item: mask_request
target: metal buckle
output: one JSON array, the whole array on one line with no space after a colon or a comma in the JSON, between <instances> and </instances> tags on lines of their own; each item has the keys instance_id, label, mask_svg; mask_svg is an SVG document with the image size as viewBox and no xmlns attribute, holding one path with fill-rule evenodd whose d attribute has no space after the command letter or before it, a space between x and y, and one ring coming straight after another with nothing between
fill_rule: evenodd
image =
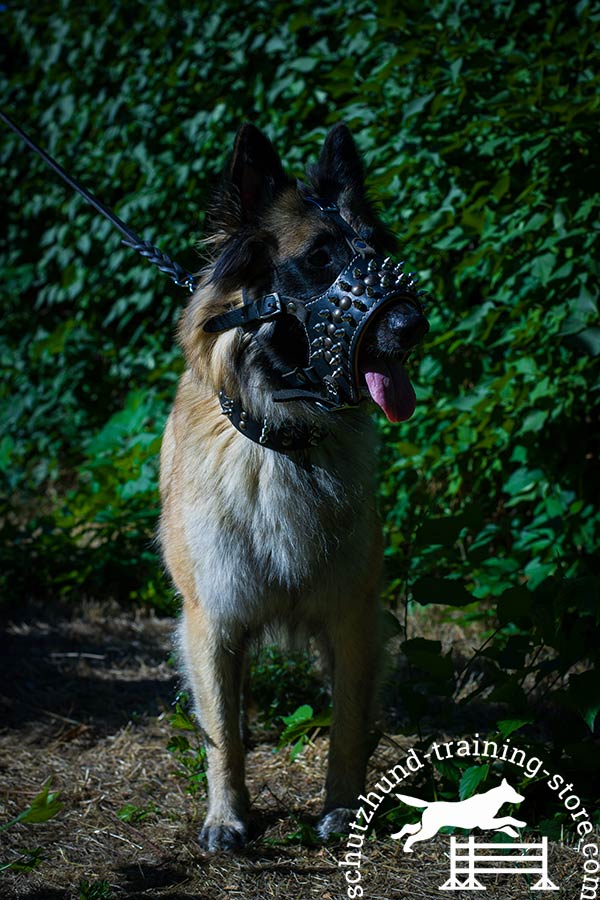
<instances>
[{"instance_id":1,"label":"metal buckle","mask_svg":"<svg viewBox=\"0 0 600 900\"><path fill-rule=\"evenodd\" d=\"M266 320L282 312L283 312L283 306L278 293L270 293L255 301L254 303L256 310L256 317L260 320Z\"/></svg>"}]
</instances>

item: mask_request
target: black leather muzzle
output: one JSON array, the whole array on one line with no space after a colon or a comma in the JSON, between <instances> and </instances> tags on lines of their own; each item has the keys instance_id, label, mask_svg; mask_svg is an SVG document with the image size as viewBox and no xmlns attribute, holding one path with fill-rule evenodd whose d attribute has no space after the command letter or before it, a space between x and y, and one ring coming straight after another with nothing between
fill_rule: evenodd
<instances>
[{"instance_id":1,"label":"black leather muzzle","mask_svg":"<svg viewBox=\"0 0 600 900\"><path fill-rule=\"evenodd\" d=\"M412 274L403 273L403 263L394 264L390 259L376 253L341 216L338 208L311 196L306 196L305 201L316 205L322 213L335 220L352 250L354 256L331 285L321 294L307 301L272 293L209 320L204 327L207 332L220 332L237 326L252 331L261 323L290 315L303 327L307 344L306 363L282 375L286 388L272 393L275 401L310 400L331 411L357 405L361 398L361 386L358 362L361 343L374 317L393 304L404 304L422 316L423 310Z\"/></svg>"}]
</instances>

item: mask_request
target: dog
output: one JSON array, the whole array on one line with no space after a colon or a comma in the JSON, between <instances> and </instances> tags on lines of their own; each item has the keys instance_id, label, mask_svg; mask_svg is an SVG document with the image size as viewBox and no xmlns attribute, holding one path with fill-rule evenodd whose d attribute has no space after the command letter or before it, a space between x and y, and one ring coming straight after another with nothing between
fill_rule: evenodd
<instances>
[{"instance_id":1,"label":"dog","mask_svg":"<svg viewBox=\"0 0 600 900\"><path fill-rule=\"evenodd\" d=\"M442 827L451 826L470 829L477 827L483 830L495 830L517 838L519 833L511 826L524 827L526 822L507 816L496 818L499 808L506 803L521 803L525 798L512 788L504 778L500 785L485 792L462 801L452 802L426 802L410 796L399 794L395 795L405 804L421 808L425 807L420 824L406 824L399 832L392 835L393 839L399 840L406 834L412 835L405 841L404 852L412 852L412 844L419 841L427 840L435 836Z\"/></svg>"},{"instance_id":2,"label":"dog","mask_svg":"<svg viewBox=\"0 0 600 900\"><path fill-rule=\"evenodd\" d=\"M324 806L318 827L321 837L344 830L364 784L368 753L370 717L378 656L378 598L382 557L382 537L375 504L376 431L366 398L373 398L393 422L409 418L415 408L415 395L402 362L429 328L411 276L382 255L394 249L394 239L379 220L365 190L363 165L349 129L341 123L328 132L319 158L303 183L288 177L270 140L252 124L239 130L231 159L208 215L210 259L180 323L178 335L187 363L165 431L161 454L161 503L160 540L165 562L184 604L177 637L207 752L208 812L198 840L207 851L239 849L247 840L248 793L245 785L241 695L248 645L262 635L283 630L295 637L314 636L329 662L332 675L333 710Z\"/></svg>"}]
</instances>

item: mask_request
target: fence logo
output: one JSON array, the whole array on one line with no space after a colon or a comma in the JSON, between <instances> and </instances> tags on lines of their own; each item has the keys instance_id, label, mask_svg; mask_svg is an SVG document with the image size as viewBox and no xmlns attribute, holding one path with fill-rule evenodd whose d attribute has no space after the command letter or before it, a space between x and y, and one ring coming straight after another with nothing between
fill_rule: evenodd
<instances>
[{"instance_id":1,"label":"fence logo","mask_svg":"<svg viewBox=\"0 0 600 900\"><path fill-rule=\"evenodd\" d=\"M558 891L548 873L548 838L521 842L519 830L528 823L503 812L504 805L520 805L526 799L504 778L496 786L461 801L431 801L416 797L409 792L397 793L398 789L405 791L411 778L418 774L425 775L428 765L453 759L474 766L486 766L488 773L502 765L499 780L508 766L517 769L516 781L526 794L528 781L543 784L562 808L565 820L565 838L570 838L581 862L580 900L600 900L600 844L591 811L587 810L573 787L562 775L545 767L543 760L517 747L507 737L503 741L483 740L477 734L471 738L432 743L427 750L408 748L398 762L381 775L370 790L359 796L355 818L350 821L345 855L337 862L345 877L348 900L370 896L363 870L365 843L370 825L386 796L396 797L403 803L421 810L419 823L404 825L401 830L391 836L394 841L404 841L403 852L414 853L413 845L432 839L444 827L502 833L517 841L513 842L484 843L484 839L470 834L464 838L449 837L449 877L438 889L442 891L469 890L487 890L480 877L490 874L503 876L514 873L538 876L534 884L525 891Z\"/></svg>"},{"instance_id":2,"label":"fence logo","mask_svg":"<svg viewBox=\"0 0 600 900\"><path fill-rule=\"evenodd\" d=\"M396 794L397 798L408 805L424 809L420 823L406 825L391 838L401 840L406 834L410 835L404 845L404 852L412 852L412 846L415 842L427 840L435 836L441 828L448 826L504 833L512 837L520 837L516 828L524 827L526 822L510 816L498 816L499 809L505 804L519 804L525 799L503 778L501 785L462 801L452 802L437 801L430 802L402 794ZM535 890L559 890L547 876L547 838L543 838L542 844L493 844L476 842L472 836L468 842L459 842L452 836L450 851L450 877L439 890L480 890L486 888L476 879L476 874L497 874L517 872L540 873L540 880L531 888ZM540 855L532 855L531 851L540 849ZM509 854L517 849L520 853ZM490 866L491 862L499 864ZM484 853L491 850L495 853Z\"/></svg>"}]
</instances>

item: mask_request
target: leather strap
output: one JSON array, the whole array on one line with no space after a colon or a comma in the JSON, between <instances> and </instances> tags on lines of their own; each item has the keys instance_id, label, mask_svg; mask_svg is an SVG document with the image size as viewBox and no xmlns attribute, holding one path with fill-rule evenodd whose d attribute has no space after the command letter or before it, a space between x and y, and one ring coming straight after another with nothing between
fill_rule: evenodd
<instances>
[{"instance_id":1,"label":"leather strap","mask_svg":"<svg viewBox=\"0 0 600 900\"><path fill-rule=\"evenodd\" d=\"M204 331L211 333L221 332L236 327L244 327L259 322L264 322L276 317L284 311L284 306L281 299L277 293L271 293L250 302L209 319L204 326Z\"/></svg>"},{"instance_id":2,"label":"leather strap","mask_svg":"<svg viewBox=\"0 0 600 900\"><path fill-rule=\"evenodd\" d=\"M312 425L291 422L276 427L270 424L267 418L262 421L252 418L243 408L240 402L226 395L222 390L219 394L219 400L223 414L229 419L231 423L241 434L263 447L279 452L303 450L316 446L322 442L328 433L325 429Z\"/></svg>"}]
</instances>

